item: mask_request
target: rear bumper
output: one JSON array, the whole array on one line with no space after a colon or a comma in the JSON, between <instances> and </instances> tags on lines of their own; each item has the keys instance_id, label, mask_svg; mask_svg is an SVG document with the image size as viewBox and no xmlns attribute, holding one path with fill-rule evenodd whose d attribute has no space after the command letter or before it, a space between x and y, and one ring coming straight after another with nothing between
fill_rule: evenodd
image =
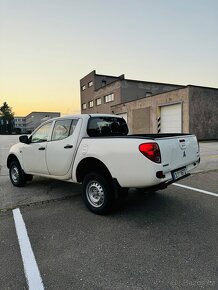
<instances>
[{"instance_id":1,"label":"rear bumper","mask_svg":"<svg viewBox=\"0 0 218 290\"><path fill-rule=\"evenodd\" d=\"M178 169L171 171L170 174L172 178L162 182L159 184L153 187L153 188L157 187L157 189L164 189L169 185L180 180L185 178L191 175L190 173L187 173L196 167L200 162L200 157L197 161L192 164L190 164L187 166L182 167ZM185 175L180 177L181 178L174 179L173 177L173 173L174 171L178 171L180 169L184 169L182 168L186 168L187 172L188 171Z\"/></svg>"},{"instance_id":2,"label":"rear bumper","mask_svg":"<svg viewBox=\"0 0 218 290\"><path fill-rule=\"evenodd\" d=\"M147 191L154 191L166 189L168 186L174 183L191 175L192 174L188 173L187 174L175 180L173 179L163 182L160 183L156 185L148 187L140 187L140 190L143 189ZM119 184L117 180L118 179L113 178L113 187L115 191L115 193L118 193L121 188L122 188Z\"/></svg>"},{"instance_id":3,"label":"rear bumper","mask_svg":"<svg viewBox=\"0 0 218 290\"><path fill-rule=\"evenodd\" d=\"M178 181L190 176L192 174L188 173L187 174L175 180L173 179L169 181L165 182L162 183L158 185L159 187L159 189L164 189L171 184L172 184Z\"/></svg>"},{"instance_id":4,"label":"rear bumper","mask_svg":"<svg viewBox=\"0 0 218 290\"><path fill-rule=\"evenodd\" d=\"M144 188L146 189L146 191L152 190L150 191L153 191L162 190L167 188L170 185L178 181L187 177L191 175L192 174L188 173L187 174L175 180L174 179L160 183L160 184L153 186Z\"/></svg>"}]
</instances>

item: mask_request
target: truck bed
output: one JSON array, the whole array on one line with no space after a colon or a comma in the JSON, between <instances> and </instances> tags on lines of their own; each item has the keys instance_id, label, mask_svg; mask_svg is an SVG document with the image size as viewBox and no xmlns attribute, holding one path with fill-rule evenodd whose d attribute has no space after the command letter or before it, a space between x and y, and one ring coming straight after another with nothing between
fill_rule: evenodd
<instances>
[{"instance_id":1,"label":"truck bed","mask_svg":"<svg viewBox=\"0 0 218 290\"><path fill-rule=\"evenodd\" d=\"M174 137L178 137L191 135L193 134L183 133L158 133L154 134L133 134L125 136L127 137L139 137L137 138L143 137L151 139L167 138Z\"/></svg>"},{"instance_id":2,"label":"truck bed","mask_svg":"<svg viewBox=\"0 0 218 290\"><path fill-rule=\"evenodd\" d=\"M124 138L124 139L128 138L147 139L152 140L168 138L180 137L187 136L192 136L192 134L184 133L158 133L154 134L140 134L122 135L114 135L112 134L104 136L105 135L100 136L84 137L85 138L97 138L95 139L104 138Z\"/></svg>"}]
</instances>

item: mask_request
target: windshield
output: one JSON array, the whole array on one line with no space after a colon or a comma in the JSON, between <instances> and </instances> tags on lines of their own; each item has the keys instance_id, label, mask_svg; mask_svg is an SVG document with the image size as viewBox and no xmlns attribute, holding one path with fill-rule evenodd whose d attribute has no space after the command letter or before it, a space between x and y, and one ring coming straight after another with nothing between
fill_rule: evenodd
<instances>
[{"instance_id":1,"label":"windshield","mask_svg":"<svg viewBox=\"0 0 218 290\"><path fill-rule=\"evenodd\" d=\"M124 119L122 118L111 117L107 117L101 116L103 117L91 117L89 120L87 129L87 133L90 137L105 136L124 136L128 134L128 128L126 123Z\"/></svg>"}]
</instances>

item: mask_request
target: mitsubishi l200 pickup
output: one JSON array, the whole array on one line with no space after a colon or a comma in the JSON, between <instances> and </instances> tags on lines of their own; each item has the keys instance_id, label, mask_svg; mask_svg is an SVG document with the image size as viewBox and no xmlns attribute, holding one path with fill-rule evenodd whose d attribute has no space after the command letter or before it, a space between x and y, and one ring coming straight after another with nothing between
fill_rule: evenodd
<instances>
[{"instance_id":1,"label":"mitsubishi l200 pickup","mask_svg":"<svg viewBox=\"0 0 218 290\"><path fill-rule=\"evenodd\" d=\"M39 126L30 136L24 135L19 137L19 143L11 147L7 161L11 181L14 186L22 186L35 175L78 183L82 183L82 197L86 206L93 212L102 214L110 210L118 197L127 194L128 188L144 188L156 190L165 188L172 183L188 176L190 171L196 167L200 161L199 147L196 137L191 134L150 134L128 135L128 128L124 119L116 115L93 114L66 116L48 120Z\"/></svg>"}]
</instances>

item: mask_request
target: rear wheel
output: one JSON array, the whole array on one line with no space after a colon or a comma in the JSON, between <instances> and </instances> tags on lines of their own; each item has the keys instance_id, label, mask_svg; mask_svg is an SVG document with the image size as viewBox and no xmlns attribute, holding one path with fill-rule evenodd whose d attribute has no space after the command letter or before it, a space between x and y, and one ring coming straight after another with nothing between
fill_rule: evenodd
<instances>
[{"instance_id":1,"label":"rear wheel","mask_svg":"<svg viewBox=\"0 0 218 290\"><path fill-rule=\"evenodd\" d=\"M88 209L95 213L99 214L103 214L109 212L107 211L111 210L114 204L114 190L109 178L97 172L92 172L88 174L84 177L83 184L83 188L82 195L84 202Z\"/></svg>"},{"instance_id":2,"label":"rear wheel","mask_svg":"<svg viewBox=\"0 0 218 290\"><path fill-rule=\"evenodd\" d=\"M16 160L15 160L10 163L9 172L10 177L11 181L14 186L21 187L25 185L26 181L25 174L22 169L18 161Z\"/></svg>"}]
</instances>

